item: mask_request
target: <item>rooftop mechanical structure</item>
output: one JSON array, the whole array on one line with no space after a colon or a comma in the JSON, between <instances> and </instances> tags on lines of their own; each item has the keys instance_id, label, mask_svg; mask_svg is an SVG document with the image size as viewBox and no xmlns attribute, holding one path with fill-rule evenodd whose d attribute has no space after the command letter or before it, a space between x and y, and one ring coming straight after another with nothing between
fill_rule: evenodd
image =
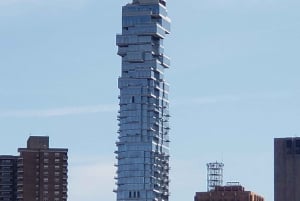
<instances>
[{"instance_id":1,"label":"rooftop mechanical structure","mask_svg":"<svg viewBox=\"0 0 300 201\"><path fill-rule=\"evenodd\" d=\"M143 201L169 201L169 141L169 105L168 96L169 86L165 79L165 70L170 67L170 59L166 55L164 49L163 41L170 32L170 20L167 15L166 0L135 0L122 7L122 33L116 36L116 43L118 47L118 54L122 59L121 75L118 81L118 87L120 90L119 102L120 108L118 117L119 125L116 155L117 163L115 164L117 168L116 177L116 187L117 201L128 201L132 200Z\"/></svg>"},{"instance_id":2,"label":"rooftop mechanical structure","mask_svg":"<svg viewBox=\"0 0 300 201\"><path fill-rule=\"evenodd\" d=\"M223 170L224 164L222 163L216 162L212 162L214 163L208 163L207 166L207 191L211 191L216 189L214 188L217 186L223 186Z\"/></svg>"}]
</instances>

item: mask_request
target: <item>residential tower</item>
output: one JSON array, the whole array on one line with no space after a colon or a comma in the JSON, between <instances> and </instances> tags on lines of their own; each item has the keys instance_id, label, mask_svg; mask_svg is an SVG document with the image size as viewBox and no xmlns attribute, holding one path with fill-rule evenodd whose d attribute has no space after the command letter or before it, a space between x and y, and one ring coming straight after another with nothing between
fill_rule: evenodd
<instances>
[{"instance_id":1,"label":"residential tower","mask_svg":"<svg viewBox=\"0 0 300 201\"><path fill-rule=\"evenodd\" d=\"M120 108L118 117L119 125L116 155L117 161L117 168L116 185L117 201L127 201L131 200L146 201L167 201L169 198L169 154L169 103L168 98L169 86L165 79L165 70L170 67L170 58L166 56L163 43L166 35L170 33L170 20L167 15L166 0L134 0L123 7L122 12L122 33L117 36L116 41L118 48L118 54L122 59L121 75L118 81L118 86L120 90L119 102Z\"/></svg>"}]
</instances>

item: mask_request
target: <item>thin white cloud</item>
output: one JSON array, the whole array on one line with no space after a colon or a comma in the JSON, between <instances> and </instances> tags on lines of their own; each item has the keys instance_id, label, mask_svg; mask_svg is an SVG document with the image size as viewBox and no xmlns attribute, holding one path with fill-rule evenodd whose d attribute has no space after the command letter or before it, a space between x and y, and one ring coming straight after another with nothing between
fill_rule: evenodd
<instances>
[{"instance_id":1,"label":"thin white cloud","mask_svg":"<svg viewBox=\"0 0 300 201\"><path fill-rule=\"evenodd\" d=\"M90 114L97 113L110 112L114 112L118 109L116 105L108 104L102 104L100 105L85 106L73 107L64 107L60 108L44 109L36 110L38 109L20 110L0 110L0 117L47 117L64 116L73 115Z\"/></svg>"},{"instance_id":2,"label":"thin white cloud","mask_svg":"<svg viewBox=\"0 0 300 201\"><path fill-rule=\"evenodd\" d=\"M69 196L70 200L74 201L91 200L96 200L100 198L100 200L113 200L114 198L113 188L115 187L114 181L115 169L113 166L113 163L111 159L105 159L98 157L93 158L95 159L88 159L89 163L75 164L71 165L69 169ZM83 156L81 160L86 161Z\"/></svg>"},{"instance_id":3,"label":"thin white cloud","mask_svg":"<svg viewBox=\"0 0 300 201\"><path fill-rule=\"evenodd\" d=\"M287 98L291 98L294 94L290 92L284 91L279 91L277 92L266 92L250 93L234 94L230 95L212 96L194 97L187 99L182 99L174 100L173 102L175 106L180 105L185 105L187 104L198 105L216 104L223 103L228 103L246 101L252 100L250 101L269 100L277 100Z\"/></svg>"}]
</instances>

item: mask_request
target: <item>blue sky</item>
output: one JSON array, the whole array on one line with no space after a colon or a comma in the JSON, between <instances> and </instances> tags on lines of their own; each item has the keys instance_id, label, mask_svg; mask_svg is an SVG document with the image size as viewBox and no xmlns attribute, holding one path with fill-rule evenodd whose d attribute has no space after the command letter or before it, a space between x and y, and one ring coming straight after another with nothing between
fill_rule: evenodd
<instances>
[{"instance_id":1,"label":"blue sky","mask_svg":"<svg viewBox=\"0 0 300 201\"><path fill-rule=\"evenodd\" d=\"M169 15L172 19L172 33L165 42L166 50L172 61L172 66L166 74L171 87L170 93L171 113L171 155L171 201L193 200L195 191L206 191L206 163L218 160L224 162L224 181L238 181L248 189L263 195L268 201L273 200L273 137L299 136L300 96L300 61L299 57L300 43L300 2L295 0L192 0L185 2L174 0L168 2ZM17 154L17 147L26 147L26 141L29 135L49 135L51 147L69 147L69 200L74 201L115 200L114 189L114 155L117 126L118 95L117 80L120 73L120 58L116 55L115 36L121 29L121 6L130 1L84 0L0 0L0 131L2 138L0 142L0 154Z\"/></svg>"}]
</instances>

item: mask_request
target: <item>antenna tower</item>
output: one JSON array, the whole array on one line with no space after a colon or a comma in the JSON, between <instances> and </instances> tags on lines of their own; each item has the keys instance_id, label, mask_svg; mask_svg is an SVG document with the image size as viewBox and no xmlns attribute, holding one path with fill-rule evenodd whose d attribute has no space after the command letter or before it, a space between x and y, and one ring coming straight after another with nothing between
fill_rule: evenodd
<instances>
[{"instance_id":1,"label":"antenna tower","mask_svg":"<svg viewBox=\"0 0 300 201\"><path fill-rule=\"evenodd\" d=\"M222 163L215 162L213 163L208 163L207 166L207 191L209 191L214 190L216 186L222 186L223 184L223 170L224 164Z\"/></svg>"}]
</instances>

